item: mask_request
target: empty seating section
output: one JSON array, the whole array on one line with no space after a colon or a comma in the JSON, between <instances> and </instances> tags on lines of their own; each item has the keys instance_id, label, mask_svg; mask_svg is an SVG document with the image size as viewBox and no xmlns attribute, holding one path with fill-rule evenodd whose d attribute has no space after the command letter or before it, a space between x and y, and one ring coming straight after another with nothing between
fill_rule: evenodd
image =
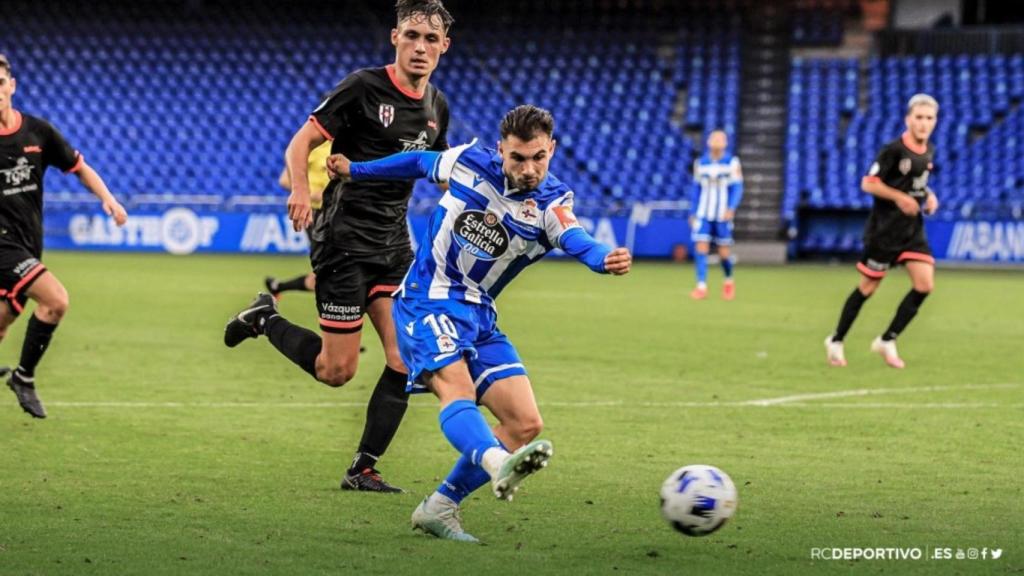
<instances>
[{"instance_id":1,"label":"empty seating section","mask_svg":"<svg viewBox=\"0 0 1024 576\"><path fill-rule=\"evenodd\" d=\"M839 46L843 40L844 22L846 15L852 12L856 13L860 8L860 0L793 0L793 5L791 11L792 30L791 41L794 46Z\"/></svg>"},{"instance_id":2,"label":"empty seating section","mask_svg":"<svg viewBox=\"0 0 1024 576\"><path fill-rule=\"evenodd\" d=\"M857 60L794 60L791 80L783 217L794 221L799 207L815 209L866 209L872 199L860 190L860 181L883 143L897 138L904 129L905 103L917 92L931 93L940 103L939 122L933 138L936 148L935 169L928 182L943 202L939 217L1020 217L1024 201L1024 132L1024 55L931 56L925 55L871 59L863 68ZM839 232L824 244L837 247L858 243Z\"/></svg>"},{"instance_id":3,"label":"empty seating section","mask_svg":"<svg viewBox=\"0 0 1024 576\"><path fill-rule=\"evenodd\" d=\"M0 27L0 49L11 57L19 83L16 106L52 120L108 181L108 185L137 209L186 204L201 208L280 211L284 192L275 185L289 138L325 92L352 69L392 62L390 3L349 10L317 4L249 3L244 11L227 2L204 2L195 14L174 3L38 3L14 0ZM453 31L453 48L444 58L433 80L449 97L452 115L448 142L458 144L477 137L490 144L498 139L498 120L512 105L527 102L550 108L556 116L559 149L554 171L575 187L581 212L626 209L635 201L685 199L691 186L690 166L697 151L683 130L700 135L720 126L735 133L739 98L739 18L674 2L658 12L632 10L651 3L640 0L615 4L587 1L526 2L500 8L463 5L454 0L450 4L459 18ZM47 174L48 209L94 207L91 198L72 179ZM430 210L439 197L435 187L419 182L411 204L414 211ZM672 121L682 94L685 98L676 122Z\"/></svg>"},{"instance_id":4,"label":"empty seating section","mask_svg":"<svg viewBox=\"0 0 1024 576\"><path fill-rule=\"evenodd\" d=\"M720 14L701 19L689 21L690 25L682 30L671 78L675 87L687 92L685 124L688 128L723 128L730 134L735 134L738 122L738 108L740 81L740 24L738 16Z\"/></svg>"}]
</instances>

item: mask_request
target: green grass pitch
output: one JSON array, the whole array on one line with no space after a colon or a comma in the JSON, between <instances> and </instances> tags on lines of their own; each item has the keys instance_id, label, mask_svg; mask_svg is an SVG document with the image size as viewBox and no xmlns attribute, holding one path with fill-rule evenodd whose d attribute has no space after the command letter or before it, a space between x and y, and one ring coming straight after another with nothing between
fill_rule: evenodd
<instances>
[{"instance_id":1,"label":"green grass pitch","mask_svg":"<svg viewBox=\"0 0 1024 576\"><path fill-rule=\"evenodd\" d=\"M398 436L380 466L388 478L410 492L396 496L340 492L337 484L360 436L366 402L383 363L380 347L370 332L357 379L338 391L312 381L260 339L229 351L221 342L224 321L260 288L263 275L302 273L305 258L189 257L49 253L45 261L69 288L72 306L36 376L51 418L35 422L20 411L9 391L0 393L0 574L649 574L1018 574L1024 571L1024 337L1024 275L939 269L936 290L899 343L908 369L896 372L867 350L870 340L885 327L910 282L897 270L867 304L847 340L848 369L827 367L822 344L857 277L854 267L800 266L761 268L737 266L738 299L727 303L718 298L719 271L712 269L710 299L691 302L692 268L640 261L628 278L600 277L571 262L547 262L525 273L499 300L499 322L527 363L555 453L549 467L526 483L514 503L498 502L482 490L465 505L464 524L486 547L439 541L410 531L409 513L448 471L456 456L439 431L435 398L415 396ZM659 515L658 488L672 470L690 463L711 463L729 472L739 488L739 513L721 531L705 538L687 538L672 531ZM810 558L814 547L891 547L1003 549L1000 560L828 561ZM286 315L313 327L315 310L311 294L288 294L280 306ZM3 363L16 362L25 322L16 323L0 349Z\"/></svg>"}]
</instances>

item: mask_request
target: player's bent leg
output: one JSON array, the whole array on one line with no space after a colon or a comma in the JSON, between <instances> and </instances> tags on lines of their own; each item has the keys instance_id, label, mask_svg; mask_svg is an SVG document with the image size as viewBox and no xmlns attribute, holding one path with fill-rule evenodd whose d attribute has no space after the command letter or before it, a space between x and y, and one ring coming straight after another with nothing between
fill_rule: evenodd
<instances>
[{"instance_id":1,"label":"player's bent leg","mask_svg":"<svg viewBox=\"0 0 1024 576\"><path fill-rule=\"evenodd\" d=\"M347 333L342 334L325 332L322 335L322 347L316 359L316 377L319 381L332 387L341 387L354 377L358 366L361 332Z\"/></svg>"},{"instance_id":2,"label":"player's bent leg","mask_svg":"<svg viewBox=\"0 0 1024 576\"><path fill-rule=\"evenodd\" d=\"M22 383L22 381L13 376L14 368L4 365L0 370L0 378L6 378L7 384L15 395L19 404L26 413L38 418L45 418L46 414L41 402L34 388L34 384L30 386ZM7 302L0 301L0 339L5 335L18 316Z\"/></svg>"},{"instance_id":3,"label":"player's bent leg","mask_svg":"<svg viewBox=\"0 0 1024 576\"><path fill-rule=\"evenodd\" d=\"M529 379L524 375L516 375L495 382L487 389L480 402L489 409L500 422L494 429L495 434L507 449L513 451L535 439L543 429L543 423Z\"/></svg>"},{"instance_id":4,"label":"player's bent leg","mask_svg":"<svg viewBox=\"0 0 1024 576\"><path fill-rule=\"evenodd\" d=\"M27 296L38 303L34 315L44 322L55 325L59 323L66 313L69 307L69 296L63 284L50 271L44 271L26 291Z\"/></svg>"},{"instance_id":5,"label":"player's bent leg","mask_svg":"<svg viewBox=\"0 0 1024 576\"><path fill-rule=\"evenodd\" d=\"M355 456L341 483L342 489L395 493L399 493L403 490L384 481L376 467L378 460L384 455L398 430L407 408L409 395L406 390L408 374L399 354L394 325L391 314L392 302L391 298L377 298L367 306L367 312L376 330L381 338L386 358L386 364L368 403L364 430Z\"/></svg>"},{"instance_id":6,"label":"player's bent leg","mask_svg":"<svg viewBox=\"0 0 1024 576\"><path fill-rule=\"evenodd\" d=\"M6 384L14 391L23 410L37 418L46 418L46 412L35 390L35 370L47 350L57 326L68 310L69 302L67 291L60 281L51 272L43 270L25 290L25 295L37 302L36 309L29 319L18 366L10 374Z\"/></svg>"},{"instance_id":7,"label":"player's bent leg","mask_svg":"<svg viewBox=\"0 0 1024 576\"><path fill-rule=\"evenodd\" d=\"M551 443L545 440L533 441L541 431L543 424L529 380L525 375L516 375L493 382L480 400L500 421L495 433L512 453L502 465L498 474L492 482L495 495L501 499L511 500L523 480L546 466L553 452Z\"/></svg>"},{"instance_id":8,"label":"player's bent leg","mask_svg":"<svg viewBox=\"0 0 1024 576\"><path fill-rule=\"evenodd\" d=\"M427 385L441 401L442 409L439 417L443 433L451 444L473 464L482 467L491 477L495 494L501 499L509 499L518 482L509 482L522 476L524 456L518 452L510 456L488 426L476 403L476 393L474 383L465 360L461 359L438 369L429 376ZM534 446L529 455L536 450Z\"/></svg>"},{"instance_id":9,"label":"player's bent leg","mask_svg":"<svg viewBox=\"0 0 1024 576\"><path fill-rule=\"evenodd\" d=\"M913 289L919 292L927 294L934 290L934 264L923 261L906 261L905 266L912 282Z\"/></svg>"},{"instance_id":10,"label":"player's bent leg","mask_svg":"<svg viewBox=\"0 0 1024 576\"><path fill-rule=\"evenodd\" d=\"M905 363L899 356L896 345L896 339L905 329L917 314L920 307L934 287L934 266L930 261L906 261L906 266L912 282L912 288L902 300L893 319L883 334L872 342L871 350L882 355L888 365L895 368L905 368Z\"/></svg>"},{"instance_id":11,"label":"player's bent leg","mask_svg":"<svg viewBox=\"0 0 1024 576\"><path fill-rule=\"evenodd\" d=\"M857 288L851 292L844 304L838 324L834 332L825 338L826 357L829 364L833 366L842 367L848 365L845 356L843 342L846 335L857 317L862 306L878 287L884 274L872 276L868 275L862 271L861 278Z\"/></svg>"}]
</instances>

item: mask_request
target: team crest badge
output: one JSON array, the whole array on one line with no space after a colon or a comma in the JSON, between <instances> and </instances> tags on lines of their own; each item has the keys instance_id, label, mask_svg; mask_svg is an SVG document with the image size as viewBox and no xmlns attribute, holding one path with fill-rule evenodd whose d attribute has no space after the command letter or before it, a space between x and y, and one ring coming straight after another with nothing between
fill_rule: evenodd
<instances>
[{"instance_id":1,"label":"team crest badge","mask_svg":"<svg viewBox=\"0 0 1024 576\"><path fill-rule=\"evenodd\" d=\"M534 199L530 198L524 200L519 209L517 215L517 219L526 223L535 225L537 223L539 215L539 211L537 203Z\"/></svg>"},{"instance_id":2,"label":"team crest badge","mask_svg":"<svg viewBox=\"0 0 1024 576\"><path fill-rule=\"evenodd\" d=\"M380 104L378 116L380 121L384 127L389 127L393 123L395 116L395 110L393 105L387 104Z\"/></svg>"},{"instance_id":3,"label":"team crest badge","mask_svg":"<svg viewBox=\"0 0 1024 576\"><path fill-rule=\"evenodd\" d=\"M909 158L904 158L900 160L898 167L899 171L904 175L906 175L910 173L912 166L912 160Z\"/></svg>"}]
</instances>

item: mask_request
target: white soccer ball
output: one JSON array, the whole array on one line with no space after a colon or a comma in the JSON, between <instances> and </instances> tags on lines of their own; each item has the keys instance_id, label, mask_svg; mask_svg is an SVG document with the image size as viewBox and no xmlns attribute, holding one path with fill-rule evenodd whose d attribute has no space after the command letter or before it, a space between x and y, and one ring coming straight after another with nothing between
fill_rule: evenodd
<instances>
[{"instance_id":1,"label":"white soccer ball","mask_svg":"<svg viewBox=\"0 0 1024 576\"><path fill-rule=\"evenodd\" d=\"M717 468L707 465L689 465L675 471L664 482L661 489L661 509L663 517L677 530L688 536L703 536L718 530L736 511L738 500L737 492L733 482L727 474Z\"/></svg>"}]
</instances>

